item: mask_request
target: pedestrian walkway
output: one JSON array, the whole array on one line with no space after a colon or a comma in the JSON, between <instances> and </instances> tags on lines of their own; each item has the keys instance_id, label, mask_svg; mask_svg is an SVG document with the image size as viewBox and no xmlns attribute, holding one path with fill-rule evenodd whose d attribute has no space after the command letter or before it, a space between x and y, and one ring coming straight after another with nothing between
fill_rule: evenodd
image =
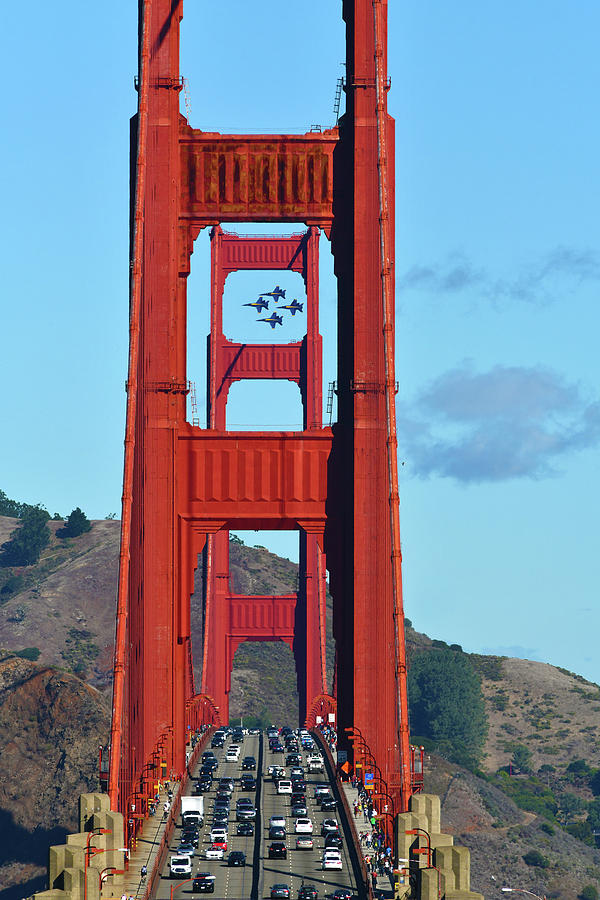
<instances>
[{"instance_id":1,"label":"pedestrian walkway","mask_svg":"<svg viewBox=\"0 0 600 900\"><path fill-rule=\"evenodd\" d=\"M359 811L358 815L354 815L355 806L360 800L358 788L353 788L350 782L343 782L343 788L352 816L352 821L359 838L359 842L365 862L371 861L369 868L376 871L376 895L387 900L394 900L393 876L380 873L374 862L377 856L377 852L370 844L370 836L374 830L366 811Z\"/></svg>"},{"instance_id":2,"label":"pedestrian walkway","mask_svg":"<svg viewBox=\"0 0 600 900\"><path fill-rule=\"evenodd\" d=\"M164 803L169 803L167 788L161 786L158 797L155 815L144 819L135 844L129 855L129 861L120 887L115 886L104 891L102 895L103 900L114 897L120 892L119 897L134 898L138 900L142 900L147 889L156 858L162 850L162 843L168 819L163 818ZM142 867L147 869L147 877L142 876Z\"/></svg>"}]
</instances>

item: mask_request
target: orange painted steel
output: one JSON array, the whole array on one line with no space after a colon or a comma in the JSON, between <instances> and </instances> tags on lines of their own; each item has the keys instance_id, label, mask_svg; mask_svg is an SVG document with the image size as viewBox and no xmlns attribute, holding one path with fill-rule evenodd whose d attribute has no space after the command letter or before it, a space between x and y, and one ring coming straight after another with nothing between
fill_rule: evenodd
<instances>
[{"instance_id":1,"label":"orange painted steel","mask_svg":"<svg viewBox=\"0 0 600 900\"><path fill-rule=\"evenodd\" d=\"M391 540L392 575L394 603L396 681L397 692L400 751L400 794L403 813L408 810L408 802L411 792L411 765L407 691L406 684L406 650L405 646L401 564L402 560L400 537L396 413L395 348L394 333L395 301L392 264L393 251L388 183L388 156L386 135L387 129L386 83L384 59L385 27L383 20L384 4L381 0L373 0L373 16L375 47L376 73L378 168L379 183L381 272L385 363L385 387L389 481L389 505Z\"/></svg>"},{"instance_id":2,"label":"orange painted steel","mask_svg":"<svg viewBox=\"0 0 600 900\"><path fill-rule=\"evenodd\" d=\"M148 110L148 70L150 50L150 28L151 0L143 0L140 15L141 47L140 62L137 153L136 160L135 204L133 222L134 233L133 240L130 315L130 336L128 370L125 448L120 543L118 594L116 624L111 731L111 747L108 791L112 810L118 807L121 782L121 755L123 738L127 624L131 525L131 514L133 499L133 479L137 398L137 379L140 321L144 204Z\"/></svg>"},{"instance_id":3,"label":"orange painted steel","mask_svg":"<svg viewBox=\"0 0 600 900\"><path fill-rule=\"evenodd\" d=\"M132 792L142 790L159 746L166 773L182 774L190 713L197 727L227 718L227 686L236 641L256 635L287 640L305 664L306 721L325 712L336 716L341 749L354 753L346 728L361 730L398 809L406 808L410 791L395 420L393 247L394 243L394 125L387 109L386 0L344 0L342 7L346 28L346 111L335 130L301 135L220 135L191 128L179 111L179 25L182 15L182 0L146 0L140 6L140 102L137 122L128 394L110 778L111 804L121 807ZM321 229L330 238L338 287L338 420L331 429L322 427L321 355L317 299L307 307L307 336L289 347L234 344L223 335L217 305L211 307L208 429L186 422L187 367L186 286L194 244L202 228L212 227L218 266L213 268L211 294L218 298L226 272L246 268L289 268L306 273L307 293L317 287L317 237ZM230 589L225 554L229 529L293 529L300 533L304 584L296 599L291 633L291 596L275 614L274 598L245 597L238 601ZM228 432L225 427L225 399L232 380L263 377L287 377L303 389L304 423L298 432ZM191 647L191 598L199 556L207 547L208 589L206 598L201 692L213 700L195 702ZM307 228L305 269L289 256L290 236L252 239L223 234L221 222L298 222ZM326 691L324 567L330 572L336 657L333 698ZM273 621L254 622L270 605ZM243 621L236 630L230 624L239 611Z\"/></svg>"}]
</instances>

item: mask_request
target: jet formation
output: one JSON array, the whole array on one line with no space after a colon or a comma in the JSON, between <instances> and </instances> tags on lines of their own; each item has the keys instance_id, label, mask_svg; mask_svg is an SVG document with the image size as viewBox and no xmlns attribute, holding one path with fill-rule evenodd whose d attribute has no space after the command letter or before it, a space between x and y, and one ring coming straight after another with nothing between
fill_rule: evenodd
<instances>
[{"instance_id":1,"label":"jet formation","mask_svg":"<svg viewBox=\"0 0 600 900\"><path fill-rule=\"evenodd\" d=\"M285 299L285 290L281 289L277 284L271 292L264 292L259 295L256 301L245 303L241 305L255 308L259 314L264 310L268 310L270 300L265 298L272 298L277 304L280 299ZM270 325L273 329L278 325L283 325L283 316L273 312L269 317L256 319L257 322L263 322ZM288 310L293 317L297 312L303 312L303 303L300 303L296 298L290 304L279 306L279 310Z\"/></svg>"}]
</instances>

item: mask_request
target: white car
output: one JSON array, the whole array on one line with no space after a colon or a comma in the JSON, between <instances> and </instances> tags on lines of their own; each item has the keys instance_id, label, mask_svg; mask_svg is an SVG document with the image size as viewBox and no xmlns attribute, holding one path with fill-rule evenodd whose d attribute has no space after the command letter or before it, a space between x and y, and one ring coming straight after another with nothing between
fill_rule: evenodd
<instances>
[{"instance_id":1,"label":"white car","mask_svg":"<svg viewBox=\"0 0 600 900\"><path fill-rule=\"evenodd\" d=\"M270 817L269 823L269 827L279 827L286 828L286 820L284 816L274 815Z\"/></svg>"},{"instance_id":2,"label":"white car","mask_svg":"<svg viewBox=\"0 0 600 900\"><path fill-rule=\"evenodd\" d=\"M190 856L186 855L171 856L170 863L170 878L191 876L192 872L192 864Z\"/></svg>"},{"instance_id":3,"label":"white car","mask_svg":"<svg viewBox=\"0 0 600 900\"><path fill-rule=\"evenodd\" d=\"M284 779L280 779L277 784L277 794L292 794L292 784L290 780Z\"/></svg>"},{"instance_id":4,"label":"white car","mask_svg":"<svg viewBox=\"0 0 600 900\"><path fill-rule=\"evenodd\" d=\"M219 860L224 858L224 851L222 847L210 846L205 850L205 859L217 859Z\"/></svg>"},{"instance_id":5,"label":"white car","mask_svg":"<svg viewBox=\"0 0 600 900\"><path fill-rule=\"evenodd\" d=\"M338 851L332 850L326 850L323 855L322 865L322 869L343 869L341 855Z\"/></svg>"},{"instance_id":6,"label":"white car","mask_svg":"<svg viewBox=\"0 0 600 900\"><path fill-rule=\"evenodd\" d=\"M228 838L228 833L227 829L220 827L213 827L210 832L210 841L214 843L215 842L227 842Z\"/></svg>"},{"instance_id":7,"label":"white car","mask_svg":"<svg viewBox=\"0 0 600 900\"><path fill-rule=\"evenodd\" d=\"M295 821L295 834L303 833L312 834L313 832L313 824L310 818L306 817L298 817Z\"/></svg>"}]
</instances>

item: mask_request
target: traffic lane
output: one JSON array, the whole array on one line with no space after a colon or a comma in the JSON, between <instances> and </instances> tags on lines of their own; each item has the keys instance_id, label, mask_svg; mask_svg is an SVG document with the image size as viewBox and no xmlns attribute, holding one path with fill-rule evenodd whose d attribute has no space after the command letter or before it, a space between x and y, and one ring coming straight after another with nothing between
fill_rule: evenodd
<instances>
[{"instance_id":1,"label":"traffic lane","mask_svg":"<svg viewBox=\"0 0 600 900\"><path fill-rule=\"evenodd\" d=\"M316 886L320 899L341 887L347 887L356 893L356 885L350 858L344 841L341 850L343 870L322 870L324 839L320 833L324 818L335 818L340 823L339 813L321 812L314 798L314 786L329 783L325 775L306 773L305 778L307 785L307 814L313 823L313 850L295 850L296 837L294 830L295 817L291 815L290 794L277 795L276 785L267 773L269 765L284 765L282 754L274 754L265 746L263 794L263 896L269 898L272 884L285 882L291 889L292 897L296 896L302 883ZM283 815L286 820L286 839L287 855L285 859L268 859L268 847L270 843L268 838L269 820L272 815ZM302 763L306 768L306 753L301 751ZM285 766L287 776L290 766Z\"/></svg>"},{"instance_id":2,"label":"traffic lane","mask_svg":"<svg viewBox=\"0 0 600 900\"><path fill-rule=\"evenodd\" d=\"M212 748L219 764L214 774L215 778L212 789L204 794L204 803L205 823L200 832L200 841L192 859L192 878L181 885L182 879L177 878L171 879L169 873L169 861L179 845L181 830L181 818L173 832L157 893L158 900L164 900L191 895L198 896L198 892L193 892L193 877L200 872L209 872L215 876L215 888L214 895L232 900L241 900L250 896L253 870L254 838L236 835L237 826L235 812L235 803L238 797L247 796L255 799L255 794L242 792L239 785L239 778L241 774L241 761L244 755L258 756L258 736L245 736L244 742L240 746L240 755L237 762L228 762L225 757L230 741L226 741L224 748ZM230 777L234 779L234 791L231 801L231 808L228 825L228 847L223 860L207 860L204 853L211 843L209 835L214 822L214 802L216 795L216 785L220 777ZM246 867L229 867L227 861L231 850L241 850L246 855ZM193 774L197 777L199 764Z\"/></svg>"}]
</instances>

